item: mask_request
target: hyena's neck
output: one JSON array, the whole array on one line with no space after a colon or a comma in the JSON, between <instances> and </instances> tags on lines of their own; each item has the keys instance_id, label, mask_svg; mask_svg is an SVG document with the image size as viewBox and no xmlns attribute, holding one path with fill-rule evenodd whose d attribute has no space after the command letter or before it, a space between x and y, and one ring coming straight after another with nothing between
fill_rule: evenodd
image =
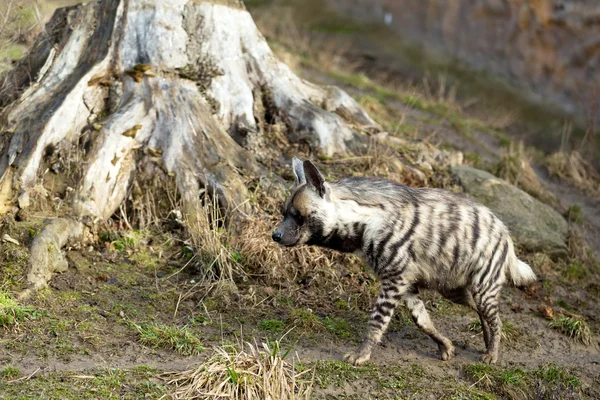
<instances>
[{"instance_id":1,"label":"hyena's neck","mask_svg":"<svg viewBox=\"0 0 600 400\"><path fill-rule=\"evenodd\" d=\"M323 228L321 234L314 235L309 244L321 246L343 252L352 253L363 251L363 237L367 225L372 218L379 210L369 207L360 206L355 201L333 200L330 204L331 208L325 213L326 217L323 221Z\"/></svg>"}]
</instances>

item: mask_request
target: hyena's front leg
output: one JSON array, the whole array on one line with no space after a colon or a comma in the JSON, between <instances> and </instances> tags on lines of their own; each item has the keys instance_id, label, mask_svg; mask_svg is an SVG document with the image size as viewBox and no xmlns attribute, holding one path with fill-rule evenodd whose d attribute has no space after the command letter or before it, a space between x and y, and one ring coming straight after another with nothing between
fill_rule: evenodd
<instances>
[{"instance_id":1,"label":"hyena's front leg","mask_svg":"<svg viewBox=\"0 0 600 400\"><path fill-rule=\"evenodd\" d=\"M382 282L382 290L377 299L370 317L367 335L363 343L356 350L345 355L344 360L354 365L360 365L368 361L370 358L373 346L379 343L390 321L394 311L400 299L407 289L407 286L401 283L393 282Z\"/></svg>"},{"instance_id":2,"label":"hyena's front leg","mask_svg":"<svg viewBox=\"0 0 600 400\"><path fill-rule=\"evenodd\" d=\"M404 295L403 299L411 314L412 318L415 323L421 330L432 338L437 344L439 349L440 357L444 361L448 360L454 356L454 347L451 341L440 333L433 324L422 300L418 298L417 294L411 292Z\"/></svg>"}]
</instances>

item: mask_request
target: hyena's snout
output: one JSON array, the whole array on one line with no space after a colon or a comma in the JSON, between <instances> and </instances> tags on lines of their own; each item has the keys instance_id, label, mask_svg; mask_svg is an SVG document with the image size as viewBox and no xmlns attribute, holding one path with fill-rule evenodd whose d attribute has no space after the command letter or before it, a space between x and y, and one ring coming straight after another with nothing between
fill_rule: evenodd
<instances>
[{"instance_id":1,"label":"hyena's snout","mask_svg":"<svg viewBox=\"0 0 600 400\"><path fill-rule=\"evenodd\" d=\"M281 231L278 230L280 229L277 229L273 232L272 237L272 238L274 241L279 243L281 240L283 235Z\"/></svg>"},{"instance_id":2,"label":"hyena's snout","mask_svg":"<svg viewBox=\"0 0 600 400\"><path fill-rule=\"evenodd\" d=\"M298 229L291 225L289 220L284 219L280 225L275 230L272 235L272 240L280 245L285 246L293 246L298 244Z\"/></svg>"}]
</instances>

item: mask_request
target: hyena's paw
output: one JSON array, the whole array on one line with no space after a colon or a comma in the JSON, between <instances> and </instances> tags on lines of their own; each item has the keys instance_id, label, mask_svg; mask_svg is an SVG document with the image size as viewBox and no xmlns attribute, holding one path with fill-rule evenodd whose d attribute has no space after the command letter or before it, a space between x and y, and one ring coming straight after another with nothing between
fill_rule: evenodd
<instances>
[{"instance_id":1,"label":"hyena's paw","mask_svg":"<svg viewBox=\"0 0 600 400\"><path fill-rule=\"evenodd\" d=\"M447 361L454 357L455 353L455 349L451 341L448 340L448 341L444 343L439 345L439 351L440 357L443 361Z\"/></svg>"},{"instance_id":2,"label":"hyena's paw","mask_svg":"<svg viewBox=\"0 0 600 400\"><path fill-rule=\"evenodd\" d=\"M361 346L356 351L352 351L348 353L344 356L344 361L345 361L355 366L361 365L365 363L370 359L371 353L371 349L366 349Z\"/></svg>"},{"instance_id":3,"label":"hyena's paw","mask_svg":"<svg viewBox=\"0 0 600 400\"><path fill-rule=\"evenodd\" d=\"M486 353L481 356L481 361L486 364L496 364L498 356L495 354Z\"/></svg>"}]
</instances>

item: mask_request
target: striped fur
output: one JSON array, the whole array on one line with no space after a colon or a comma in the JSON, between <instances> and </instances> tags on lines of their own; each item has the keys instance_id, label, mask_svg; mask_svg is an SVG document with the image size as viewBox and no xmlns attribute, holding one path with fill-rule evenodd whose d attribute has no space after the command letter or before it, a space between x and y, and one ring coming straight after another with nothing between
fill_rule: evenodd
<instances>
[{"instance_id":1,"label":"striped fur","mask_svg":"<svg viewBox=\"0 0 600 400\"><path fill-rule=\"evenodd\" d=\"M302 162L295 158L293 162L297 185L283 208L284 219L273 235L273 239L286 247L304 244L321 246L362 256L381 279L382 290L371 313L367 338L357 350L346 355L347 361L358 366L370 358L372 347L380 341L398 303L402 300L410 312L415 323L438 344L441 358L446 361L453 356L454 348L451 341L436 329L418 295L419 289L423 288L436 290L451 301L470 306L476 310L481 320L487 352L482 356L484 362L495 363L498 357L501 323L498 313L498 299L500 290L507 279L517 285L527 284L537 278L529 266L516 258L512 240L506 227L488 208L452 192L430 188L414 189L383 179L354 177L328 183L310 161Z\"/></svg>"}]
</instances>

